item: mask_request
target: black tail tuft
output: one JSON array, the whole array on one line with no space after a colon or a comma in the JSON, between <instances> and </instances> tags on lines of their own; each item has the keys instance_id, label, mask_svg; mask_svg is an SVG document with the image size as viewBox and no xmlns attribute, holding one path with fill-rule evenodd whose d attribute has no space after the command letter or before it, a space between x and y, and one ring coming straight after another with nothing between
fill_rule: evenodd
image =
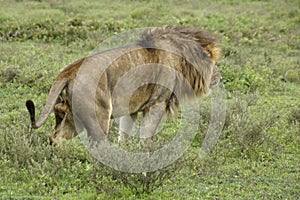
<instances>
[{"instance_id":1,"label":"black tail tuft","mask_svg":"<svg viewBox=\"0 0 300 200\"><path fill-rule=\"evenodd\" d=\"M30 116L31 124L34 129L35 125L35 106L32 100L27 100L26 102L26 106L29 112Z\"/></svg>"}]
</instances>

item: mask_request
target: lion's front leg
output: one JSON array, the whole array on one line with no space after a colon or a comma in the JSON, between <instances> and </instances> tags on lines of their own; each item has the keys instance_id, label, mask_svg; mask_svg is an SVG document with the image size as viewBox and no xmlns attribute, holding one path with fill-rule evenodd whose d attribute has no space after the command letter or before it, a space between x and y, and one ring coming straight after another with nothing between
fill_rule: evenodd
<instances>
[{"instance_id":1,"label":"lion's front leg","mask_svg":"<svg viewBox=\"0 0 300 200\"><path fill-rule=\"evenodd\" d=\"M150 109L144 111L143 116L141 120L140 133L140 137L142 144L143 145L151 149L153 149L153 144L152 137L159 131L158 129L160 124L164 122L166 114L166 103L164 102L160 102L150 107Z\"/></svg>"},{"instance_id":2,"label":"lion's front leg","mask_svg":"<svg viewBox=\"0 0 300 200\"><path fill-rule=\"evenodd\" d=\"M105 94L99 96L101 97L99 101L97 101L95 108L94 105L96 104L90 104L86 106L86 114L83 120L85 121L85 127L86 127L91 144L98 146L108 142L108 137L110 121L111 116L112 112L112 105L111 100L109 95L103 95Z\"/></svg>"}]
</instances>

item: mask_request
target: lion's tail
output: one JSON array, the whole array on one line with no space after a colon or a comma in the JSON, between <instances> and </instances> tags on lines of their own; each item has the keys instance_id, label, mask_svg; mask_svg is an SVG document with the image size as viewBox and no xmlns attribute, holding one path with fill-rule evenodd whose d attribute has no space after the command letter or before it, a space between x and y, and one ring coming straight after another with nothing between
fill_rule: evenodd
<instances>
[{"instance_id":1,"label":"lion's tail","mask_svg":"<svg viewBox=\"0 0 300 200\"><path fill-rule=\"evenodd\" d=\"M32 128L38 128L43 125L52 111L56 102L57 99L61 92L65 87L67 83L67 79L56 79L50 90L47 100L42 112L37 121L35 119L35 106L32 100L27 100L26 102L26 106L30 115L31 124Z\"/></svg>"}]
</instances>

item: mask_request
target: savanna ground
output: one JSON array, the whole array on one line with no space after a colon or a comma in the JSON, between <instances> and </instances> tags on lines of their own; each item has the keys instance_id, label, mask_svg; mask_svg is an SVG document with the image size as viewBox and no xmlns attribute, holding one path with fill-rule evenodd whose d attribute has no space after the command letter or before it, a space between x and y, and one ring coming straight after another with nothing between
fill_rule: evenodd
<instances>
[{"instance_id":1,"label":"savanna ground","mask_svg":"<svg viewBox=\"0 0 300 200\"><path fill-rule=\"evenodd\" d=\"M183 199L300 199L300 124L300 2L295 0L279 1L240 1L234 0L212 1L166 1L158 0L92 1L38 0L34 1L20 0L0 0L0 74L1 94L0 153L0 199ZM95 161L76 138L58 147L48 146L48 135L54 127L53 115L43 127L32 132L28 130L29 116L25 107L25 101L30 98L35 100L39 114L52 83L61 68L83 56L88 55L105 39L120 32L137 28L165 25L169 24L196 27L213 33L221 42L223 49L223 55L218 65L222 71L226 90L226 119L222 134L211 154L203 159L198 159L198 153L209 123L210 110L209 97L198 102L202 112L199 122L199 131L187 153L177 162L167 168L151 173L132 174L115 171Z\"/></svg>"}]
</instances>

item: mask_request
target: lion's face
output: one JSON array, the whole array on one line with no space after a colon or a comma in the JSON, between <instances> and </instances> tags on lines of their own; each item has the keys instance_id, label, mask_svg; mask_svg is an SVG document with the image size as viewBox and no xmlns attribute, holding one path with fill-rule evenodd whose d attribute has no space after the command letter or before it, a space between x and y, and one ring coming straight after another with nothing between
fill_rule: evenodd
<instances>
[{"instance_id":1,"label":"lion's face","mask_svg":"<svg viewBox=\"0 0 300 200\"><path fill-rule=\"evenodd\" d=\"M60 144L66 139L70 139L77 135L79 135L78 134L75 127L73 116L68 104L64 103L57 103L54 108L55 117L56 119L56 123L55 130L51 133L49 137L50 141L50 144Z\"/></svg>"}]
</instances>

